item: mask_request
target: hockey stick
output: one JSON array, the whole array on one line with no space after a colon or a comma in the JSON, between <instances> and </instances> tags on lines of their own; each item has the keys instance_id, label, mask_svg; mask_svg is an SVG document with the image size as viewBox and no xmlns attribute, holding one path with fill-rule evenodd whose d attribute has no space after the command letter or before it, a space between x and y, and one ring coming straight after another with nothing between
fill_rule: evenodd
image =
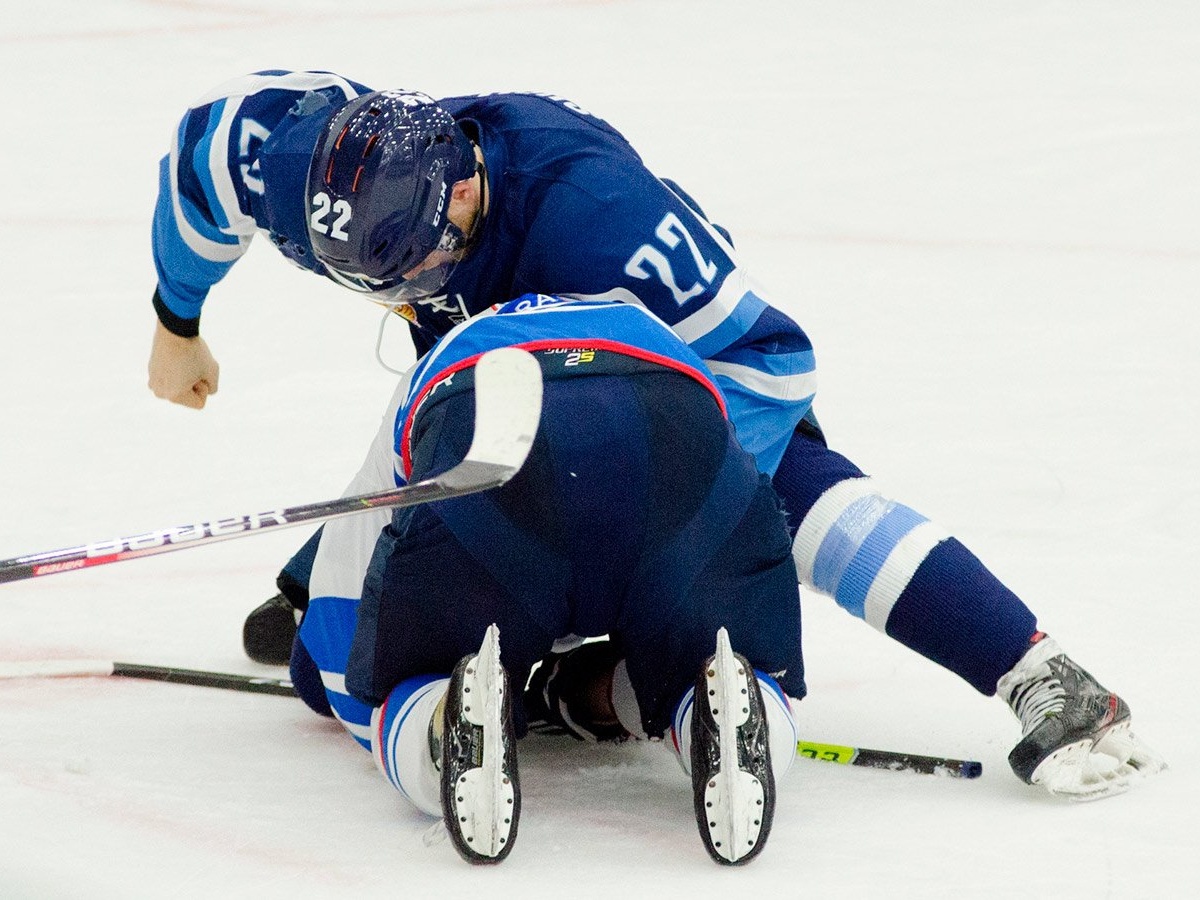
<instances>
[{"instance_id":1,"label":"hockey stick","mask_svg":"<svg viewBox=\"0 0 1200 900\"><path fill-rule=\"evenodd\" d=\"M283 527L322 521L374 508L399 508L458 497L503 485L520 469L533 443L541 412L542 383L539 364L529 353L512 347L494 350L482 356L475 368L475 428L466 458L443 474L389 490L247 515L188 524L100 542L0 561L0 583L23 580L194 547Z\"/></svg>"},{"instance_id":2,"label":"hockey stick","mask_svg":"<svg viewBox=\"0 0 1200 900\"><path fill-rule=\"evenodd\" d=\"M296 696L292 683L289 679L100 660L49 660L0 663L0 680L9 679L85 676L117 676L282 696ZM802 740L797 743L798 754L809 759L868 767L970 779L980 777L983 765L978 762L820 743Z\"/></svg>"},{"instance_id":3,"label":"hockey stick","mask_svg":"<svg viewBox=\"0 0 1200 900\"><path fill-rule=\"evenodd\" d=\"M7 662L0 663L0 679L49 678L87 676L118 676L225 689L246 692L297 697L290 680L268 677L188 669L157 665L148 665L102 660L46 660Z\"/></svg>"},{"instance_id":4,"label":"hockey stick","mask_svg":"<svg viewBox=\"0 0 1200 900\"><path fill-rule=\"evenodd\" d=\"M953 759L890 751L819 743L801 740L797 744L797 754L810 759L866 767L940 775L946 777L971 779L979 777L982 772L982 763L977 761Z\"/></svg>"}]
</instances>

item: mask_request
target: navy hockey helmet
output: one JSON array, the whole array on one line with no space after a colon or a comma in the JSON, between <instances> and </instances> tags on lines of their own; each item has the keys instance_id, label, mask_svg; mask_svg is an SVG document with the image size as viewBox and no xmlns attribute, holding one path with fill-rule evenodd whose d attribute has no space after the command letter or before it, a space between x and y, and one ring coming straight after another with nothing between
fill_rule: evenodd
<instances>
[{"instance_id":1,"label":"navy hockey helmet","mask_svg":"<svg viewBox=\"0 0 1200 900\"><path fill-rule=\"evenodd\" d=\"M474 147L450 115L425 94L395 90L369 93L349 101L333 115L318 141L308 172L308 231L314 254L334 280L355 290L385 295L389 302L401 302L434 293L445 284L466 242L462 231L447 219L452 184L472 176L476 170ZM443 251L426 267L406 281L403 274L419 267L434 250Z\"/></svg>"}]
</instances>

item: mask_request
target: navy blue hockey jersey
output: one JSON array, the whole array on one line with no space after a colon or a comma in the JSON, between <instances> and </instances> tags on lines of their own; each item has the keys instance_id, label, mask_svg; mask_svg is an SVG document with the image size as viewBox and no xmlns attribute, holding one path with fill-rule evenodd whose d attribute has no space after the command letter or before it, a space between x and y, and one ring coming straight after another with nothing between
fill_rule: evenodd
<instances>
[{"instance_id":1,"label":"navy blue hockey jersey","mask_svg":"<svg viewBox=\"0 0 1200 900\"><path fill-rule=\"evenodd\" d=\"M456 269L441 293L399 309L409 322L419 355L455 325L492 306L530 292L619 300L642 306L672 328L709 366L725 396L740 441L766 472L773 472L795 427L811 406L815 385L812 345L797 324L773 307L739 261L729 240L679 187L652 174L629 143L609 124L560 97L530 94L497 94L439 99L483 151L490 205L473 251ZM169 157L164 162L153 236L161 316L196 320L208 291L243 252L253 232L261 229L290 260L320 273L307 240L304 186L311 150L334 105L367 89L330 73L271 72L235 79L187 111Z\"/></svg>"}]
</instances>

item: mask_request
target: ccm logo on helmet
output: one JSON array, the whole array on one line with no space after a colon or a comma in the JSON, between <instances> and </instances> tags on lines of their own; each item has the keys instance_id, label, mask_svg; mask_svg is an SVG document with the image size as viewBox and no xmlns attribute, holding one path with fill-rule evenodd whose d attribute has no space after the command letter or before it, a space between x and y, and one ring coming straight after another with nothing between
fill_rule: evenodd
<instances>
[{"instance_id":1,"label":"ccm logo on helmet","mask_svg":"<svg viewBox=\"0 0 1200 900\"><path fill-rule=\"evenodd\" d=\"M432 222L431 227L436 228L440 225L443 210L445 206L447 189L446 181L442 181L439 197Z\"/></svg>"},{"instance_id":2,"label":"ccm logo on helmet","mask_svg":"<svg viewBox=\"0 0 1200 900\"><path fill-rule=\"evenodd\" d=\"M311 204L313 211L310 217L310 226L313 230L337 240L346 241L350 238L346 229L352 217L352 208L350 203L343 198L333 202L327 193L319 192L312 197ZM335 217L330 224L325 222L332 212Z\"/></svg>"},{"instance_id":3,"label":"ccm logo on helmet","mask_svg":"<svg viewBox=\"0 0 1200 900\"><path fill-rule=\"evenodd\" d=\"M239 517L222 519L165 529L134 536L86 545L86 557L107 556L186 542L197 539L257 530L275 525L287 525L288 521L282 509Z\"/></svg>"}]
</instances>

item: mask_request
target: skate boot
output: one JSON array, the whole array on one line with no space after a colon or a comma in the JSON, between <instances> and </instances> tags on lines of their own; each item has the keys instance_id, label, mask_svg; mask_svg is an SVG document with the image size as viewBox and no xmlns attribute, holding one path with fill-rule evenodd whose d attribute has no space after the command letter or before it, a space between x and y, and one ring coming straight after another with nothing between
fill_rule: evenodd
<instances>
[{"instance_id":1,"label":"skate boot","mask_svg":"<svg viewBox=\"0 0 1200 900\"><path fill-rule=\"evenodd\" d=\"M1028 784L1041 785L1052 794L1075 800L1098 799L1125 791L1141 776L1153 774L1165 767L1162 759L1132 733L1130 708L1119 696L1100 685L1091 675L1068 658L1054 640L1039 632L1034 636L1030 648L1013 669L999 680L996 690L1020 720L1024 736L1007 757L1015 774Z\"/></svg>"},{"instance_id":2,"label":"skate boot","mask_svg":"<svg viewBox=\"0 0 1200 900\"><path fill-rule=\"evenodd\" d=\"M732 652L727 631L722 627L717 633L716 653L705 665L697 678L690 730L690 758L696 820L707 851L719 865L741 865L751 860L763 849L771 828L775 804L775 785L770 752L767 718L758 679L746 659Z\"/></svg>"},{"instance_id":3,"label":"skate boot","mask_svg":"<svg viewBox=\"0 0 1200 900\"><path fill-rule=\"evenodd\" d=\"M487 631L478 654L463 658L454 670L446 694L440 734L433 737L440 741L442 814L452 840L461 857L472 863L498 863L508 855L516 838L520 807L520 794L510 688L507 674L500 663L499 630L494 624Z\"/></svg>"}]
</instances>

